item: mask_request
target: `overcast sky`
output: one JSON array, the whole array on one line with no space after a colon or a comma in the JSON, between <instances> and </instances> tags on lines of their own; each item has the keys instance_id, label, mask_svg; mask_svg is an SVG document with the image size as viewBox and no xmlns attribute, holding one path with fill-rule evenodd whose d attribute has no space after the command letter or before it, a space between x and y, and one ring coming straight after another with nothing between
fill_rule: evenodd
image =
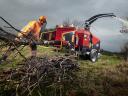
<instances>
[{"instance_id":1,"label":"overcast sky","mask_svg":"<svg viewBox=\"0 0 128 96\"><path fill-rule=\"evenodd\" d=\"M57 24L61 24L66 18L70 18L68 19L73 20L83 21L84 24L84 21L94 15L104 13L113 13L119 17L123 17L128 16L128 0L0 0L0 16L4 17L16 27L20 29L24 26L30 21L34 19L38 19L38 17L42 15L46 15L48 18L48 22L47 26L48 28L53 27ZM121 26L120 22L112 18L102 18L93 23L91 29L92 33L94 34L101 39L101 47L106 50L113 51L120 51L120 47L127 39L128 41L128 35L123 36L119 31Z\"/></svg>"}]
</instances>

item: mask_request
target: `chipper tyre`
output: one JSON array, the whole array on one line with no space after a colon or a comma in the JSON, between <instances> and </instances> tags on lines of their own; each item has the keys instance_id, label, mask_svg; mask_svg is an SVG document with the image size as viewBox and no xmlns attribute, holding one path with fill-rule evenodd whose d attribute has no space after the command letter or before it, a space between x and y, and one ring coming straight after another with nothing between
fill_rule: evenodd
<instances>
[{"instance_id":1,"label":"chipper tyre","mask_svg":"<svg viewBox=\"0 0 128 96\"><path fill-rule=\"evenodd\" d=\"M90 53L90 59L92 62L96 62L98 58L98 53L96 49L92 49Z\"/></svg>"}]
</instances>

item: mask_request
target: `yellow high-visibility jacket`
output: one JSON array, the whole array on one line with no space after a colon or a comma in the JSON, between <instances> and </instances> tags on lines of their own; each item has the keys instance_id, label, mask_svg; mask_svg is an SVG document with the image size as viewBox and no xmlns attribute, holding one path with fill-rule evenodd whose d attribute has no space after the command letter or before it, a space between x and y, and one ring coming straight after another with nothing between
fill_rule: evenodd
<instances>
[{"instance_id":1,"label":"yellow high-visibility jacket","mask_svg":"<svg viewBox=\"0 0 128 96\"><path fill-rule=\"evenodd\" d=\"M39 40L40 38L40 33L42 25L41 25L39 21L30 21L24 28L23 27L21 31L18 35L18 37L22 37L21 38L25 36L26 36L31 32L35 40Z\"/></svg>"}]
</instances>

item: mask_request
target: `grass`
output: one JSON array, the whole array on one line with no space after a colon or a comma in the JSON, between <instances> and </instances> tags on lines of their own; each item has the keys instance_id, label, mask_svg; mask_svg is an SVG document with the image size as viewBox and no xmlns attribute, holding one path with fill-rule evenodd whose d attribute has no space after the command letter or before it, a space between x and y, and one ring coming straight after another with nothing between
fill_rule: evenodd
<instances>
[{"instance_id":1,"label":"grass","mask_svg":"<svg viewBox=\"0 0 128 96\"><path fill-rule=\"evenodd\" d=\"M81 86L82 88L82 93L86 94L88 96L128 96L128 75L127 77L128 69L128 63L123 61L123 60L119 54L109 54L103 53L102 55L96 63L92 63L91 61L87 60L79 60L80 65L81 67L81 71L78 72L78 75L80 79L80 82L82 82ZM88 93L88 92L93 91L91 92L95 94ZM124 71L121 71L122 70ZM90 94L92 95L89 95Z\"/></svg>"},{"instance_id":2,"label":"grass","mask_svg":"<svg viewBox=\"0 0 128 96\"><path fill-rule=\"evenodd\" d=\"M0 64L0 69L4 69L8 68L6 69L11 68L15 68L19 66L16 66L20 63L22 63L22 59L23 60L25 59L18 54L15 56L13 55L16 54L17 51L14 52L13 51L9 57L8 57L7 61L3 62L3 64ZM52 51L54 50L48 47L44 47L40 46L38 48L37 56L40 57L43 55L43 56L47 55L48 56L52 56L56 55L56 52ZM22 49L24 50L21 50L21 53L27 58L29 58L31 55L30 50L31 49L27 46ZM2 52L1 54L3 54Z\"/></svg>"},{"instance_id":3,"label":"grass","mask_svg":"<svg viewBox=\"0 0 128 96\"><path fill-rule=\"evenodd\" d=\"M79 59L78 62L80 66L80 70L76 73L78 81L78 85L80 86L73 88L71 88L76 95L77 96L128 96L128 63L123 60L120 54L112 53L103 53L96 63L92 63L91 61L87 60ZM45 47L39 46L38 49L38 55L39 57L44 56L48 56L49 58L51 57L60 55L61 56L65 54L62 52L56 52L50 47ZM5 63L0 65L0 70L2 69L15 68L19 66L18 64L22 62L23 59L18 55L9 63L10 62L5 62ZM25 47L23 51L22 49L22 54L24 54L26 58L30 57L29 47ZM9 59L9 61L12 57L12 54Z\"/></svg>"}]
</instances>

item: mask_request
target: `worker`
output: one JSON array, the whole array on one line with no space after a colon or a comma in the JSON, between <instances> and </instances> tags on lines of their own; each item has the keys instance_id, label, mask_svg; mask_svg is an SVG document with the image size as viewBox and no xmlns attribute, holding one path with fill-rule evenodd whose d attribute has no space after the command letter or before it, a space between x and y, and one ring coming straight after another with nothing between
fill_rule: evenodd
<instances>
[{"instance_id":1,"label":"worker","mask_svg":"<svg viewBox=\"0 0 128 96\"><path fill-rule=\"evenodd\" d=\"M40 40L40 37L42 29L44 29L46 26L47 22L46 18L47 20L46 16L41 16L40 15L39 20L35 21L31 21L22 29L20 33L18 33L18 38L14 39L17 41L21 41L19 40L25 38L28 40L31 51L31 56L34 57L37 55L37 42L41 41Z\"/></svg>"}]
</instances>

